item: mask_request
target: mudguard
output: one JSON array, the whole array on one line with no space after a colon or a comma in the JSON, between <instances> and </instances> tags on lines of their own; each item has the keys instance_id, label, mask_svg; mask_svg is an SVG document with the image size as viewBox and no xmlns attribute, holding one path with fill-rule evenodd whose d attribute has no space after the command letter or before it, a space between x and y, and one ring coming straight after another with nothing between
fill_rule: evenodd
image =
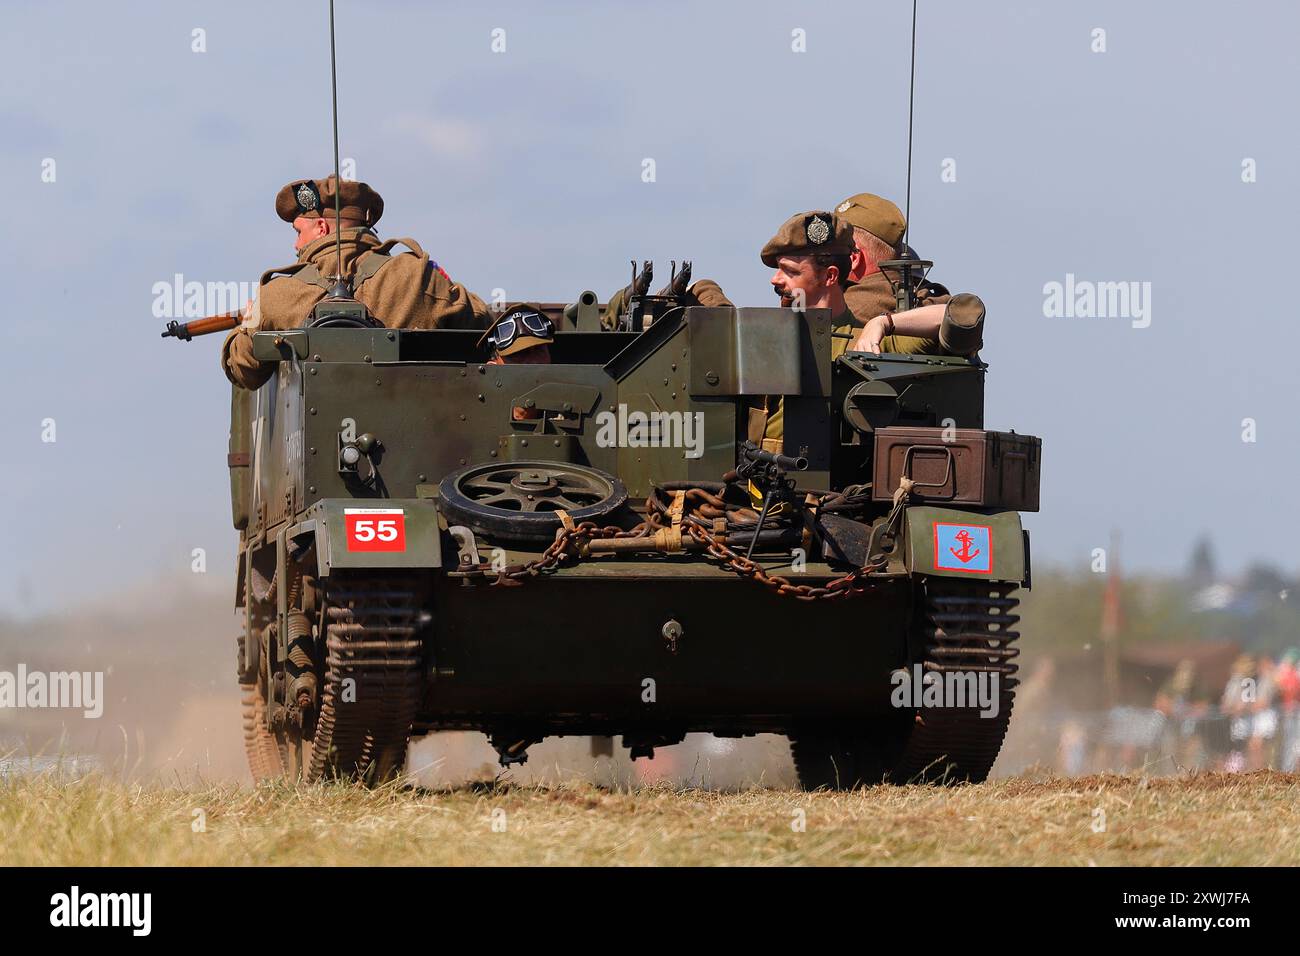
<instances>
[{"instance_id":1,"label":"mudguard","mask_svg":"<svg viewBox=\"0 0 1300 956\"><path fill-rule=\"evenodd\" d=\"M300 546L314 538L318 575L324 578L334 569L394 569L439 568L443 563L436 501L427 498L407 499L322 499L314 503L287 535Z\"/></svg>"},{"instance_id":2,"label":"mudguard","mask_svg":"<svg viewBox=\"0 0 1300 956\"><path fill-rule=\"evenodd\" d=\"M1029 567L1028 540L1022 529L1019 513L1014 511L982 513L917 505L906 510L906 566L910 573L931 576L961 578L1027 584Z\"/></svg>"}]
</instances>

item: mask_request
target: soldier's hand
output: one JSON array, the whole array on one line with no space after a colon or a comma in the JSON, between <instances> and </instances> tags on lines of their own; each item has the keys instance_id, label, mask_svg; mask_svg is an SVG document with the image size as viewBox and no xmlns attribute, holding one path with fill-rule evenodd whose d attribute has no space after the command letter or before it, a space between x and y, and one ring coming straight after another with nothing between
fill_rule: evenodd
<instances>
[{"instance_id":1,"label":"soldier's hand","mask_svg":"<svg viewBox=\"0 0 1300 956\"><path fill-rule=\"evenodd\" d=\"M851 350L863 352L880 353L881 343L888 330L888 321L885 316L878 316L868 321L854 342Z\"/></svg>"}]
</instances>

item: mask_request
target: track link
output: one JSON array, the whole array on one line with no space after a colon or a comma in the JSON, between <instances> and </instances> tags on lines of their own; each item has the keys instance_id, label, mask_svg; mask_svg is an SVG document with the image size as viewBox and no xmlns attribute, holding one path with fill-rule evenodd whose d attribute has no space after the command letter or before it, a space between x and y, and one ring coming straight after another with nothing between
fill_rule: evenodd
<instances>
[{"instance_id":1,"label":"track link","mask_svg":"<svg viewBox=\"0 0 1300 956\"><path fill-rule=\"evenodd\" d=\"M912 732L888 775L897 782L979 782L986 779L1002 746L1014 703L1019 649L1012 645L1020 633L1014 628L1019 619L1015 585L931 579L926 584L921 636L924 644L921 659L925 673L988 673L998 675L998 714L993 717L982 717L978 707L919 709Z\"/></svg>"},{"instance_id":2,"label":"track link","mask_svg":"<svg viewBox=\"0 0 1300 956\"><path fill-rule=\"evenodd\" d=\"M420 705L424 682L422 628L419 592L413 584L387 578L337 575L326 583L322 618L324 629L324 678L321 683L320 706L307 772L308 781L334 777L376 782L401 771L413 721Z\"/></svg>"},{"instance_id":3,"label":"track link","mask_svg":"<svg viewBox=\"0 0 1300 956\"><path fill-rule=\"evenodd\" d=\"M895 783L943 783L980 782L987 778L1005 737L1014 701L1018 650L1012 643L1018 638L1015 585L944 579L928 579L919 603L912 663L920 663L925 674L969 673L998 675L998 714L982 718L979 707L902 710L853 729L834 725L799 728L790 734L792 756L801 784L806 788L850 789L884 780Z\"/></svg>"},{"instance_id":4,"label":"track link","mask_svg":"<svg viewBox=\"0 0 1300 956\"><path fill-rule=\"evenodd\" d=\"M266 727L264 690L256 683L240 683L244 745L251 773L255 782L283 777L287 769L287 755L282 744Z\"/></svg>"}]
</instances>

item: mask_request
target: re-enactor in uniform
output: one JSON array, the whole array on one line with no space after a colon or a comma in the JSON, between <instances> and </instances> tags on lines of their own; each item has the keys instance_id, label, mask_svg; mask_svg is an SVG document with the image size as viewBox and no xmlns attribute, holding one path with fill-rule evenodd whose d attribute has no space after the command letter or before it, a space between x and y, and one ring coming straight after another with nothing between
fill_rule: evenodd
<instances>
[{"instance_id":1,"label":"re-enactor in uniform","mask_svg":"<svg viewBox=\"0 0 1300 956\"><path fill-rule=\"evenodd\" d=\"M942 285L913 277L916 308L907 312L903 330L897 330L897 299L893 287L902 277L885 273L879 263L900 257L907 220L895 204L873 193L859 193L844 200L834 208L837 216L851 227L854 246L845 301L860 331L854 350L879 353L971 355L982 341L983 306L977 297L967 294L950 296ZM944 323L945 306L954 303L948 322Z\"/></svg>"},{"instance_id":2,"label":"re-enactor in uniform","mask_svg":"<svg viewBox=\"0 0 1300 956\"><path fill-rule=\"evenodd\" d=\"M853 285L851 275L860 253L854 240L853 225L836 214L824 211L813 211L795 215L785 222L759 253L763 263L774 269L770 282L783 307L830 310L832 331L831 356L835 360L853 345L861 349L864 335L873 330L883 331L871 352L897 352L908 345L906 338L937 339L945 306L929 306L894 314L888 307L863 327L855 318L846 300L846 291ZM783 451L783 404L780 396L765 396L749 408L748 437L769 451ZM889 305L897 305L891 295Z\"/></svg>"},{"instance_id":3,"label":"re-enactor in uniform","mask_svg":"<svg viewBox=\"0 0 1300 956\"><path fill-rule=\"evenodd\" d=\"M410 238L381 241L372 230L385 208L381 196L365 183L343 181L338 187L343 276L352 282L354 297L368 308L372 316L390 328L482 328L491 321L487 305L462 285L457 284ZM276 213L296 229L298 261L292 265L268 271L260 279L258 297L246 311L243 324L226 338L222 351L222 366L231 382L248 389L257 388L271 377L277 363L260 361L253 356L252 333L263 330L283 330L301 327L310 317L313 307L330 291L337 268L335 230L335 176L322 180L301 180L284 186L275 197ZM397 244L405 245L409 251L392 254Z\"/></svg>"}]
</instances>

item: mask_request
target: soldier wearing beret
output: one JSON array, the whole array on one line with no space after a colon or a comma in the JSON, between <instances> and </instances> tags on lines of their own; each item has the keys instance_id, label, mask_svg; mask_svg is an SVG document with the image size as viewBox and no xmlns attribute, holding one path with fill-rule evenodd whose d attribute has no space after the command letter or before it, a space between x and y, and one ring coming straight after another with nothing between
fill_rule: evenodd
<instances>
[{"instance_id":1,"label":"soldier wearing beret","mask_svg":"<svg viewBox=\"0 0 1300 956\"><path fill-rule=\"evenodd\" d=\"M309 319L313 308L330 290L338 267L335 237L335 203L337 191L343 276L352 282L354 297L365 305L376 319L393 328L481 328L488 320L488 306L466 288L456 283L411 238L380 241L372 229L385 209L382 197L366 183L346 181L338 183L333 175L323 180L299 180L282 187L274 201L277 214L296 229L296 264L266 272L261 278L258 296L246 312L243 324L228 336L222 348L222 367L233 383L253 390L270 378L276 363L263 363L253 356L252 333L262 330L298 328ZM410 251L394 255L391 250L399 243Z\"/></svg>"},{"instance_id":2,"label":"soldier wearing beret","mask_svg":"<svg viewBox=\"0 0 1300 956\"><path fill-rule=\"evenodd\" d=\"M832 340L831 353L833 359L846 352L857 335L856 348L876 352L898 350L895 339L900 336L937 337L944 306L930 306L894 314L887 309L860 331L846 299L855 262L861 258L850 222L837 214L820 210L797 214L786 221L760 252L762 262L775 270L769 281L784 307L803 309L825 308L831 311ZM748 437L770 451L781 451L783 439L783 410L780 396L767 396L750 409ZM883 333L872 349L862 348L865 334L878 330Z\"/></svg>"},{"instance_id":3,"label":"soldier wearing beret","mask_svg":"<svg viewBox=\"0 0 1300 956\"><path fill-rule=\"evenodd\" d=\"M827 308L832 312L832 329L842 333L853 324L844 299L854 249L851 227L835 215L823 210L792 215L763 247L760 254L762 262L775 270L770 282L783 307L801 309ZM747 437L768 451L781 452L783 448L783 404L780 396L768 395L750 406ZM847 337L832 338L832 357L842 354L848 345Z\"/></svg>"},{"instance_id":4,"label":"soldier wearing beret","mask_svg":"<svg viewBox=\"0 0 1300 956\"><path fill-rule=\"evenodd\" d=\"M875 194L861 193L846 199L836 207L836 214L851 226L855 250L849 276L852 284L845 292L846 303L862 330L853 348L859 351L917 354L971 354L978 349L984 310L976 297L966 294L958 297L948 323L944 324L945 305L953 299L942 286L925 280L916 284L915 293L919 307L900 316L894 313L898 303L890 280L878 263L899 257L907 222L896 204ZM902 281L900 276L893 275L894 282Z\"/></svg>"}]
</instances>

